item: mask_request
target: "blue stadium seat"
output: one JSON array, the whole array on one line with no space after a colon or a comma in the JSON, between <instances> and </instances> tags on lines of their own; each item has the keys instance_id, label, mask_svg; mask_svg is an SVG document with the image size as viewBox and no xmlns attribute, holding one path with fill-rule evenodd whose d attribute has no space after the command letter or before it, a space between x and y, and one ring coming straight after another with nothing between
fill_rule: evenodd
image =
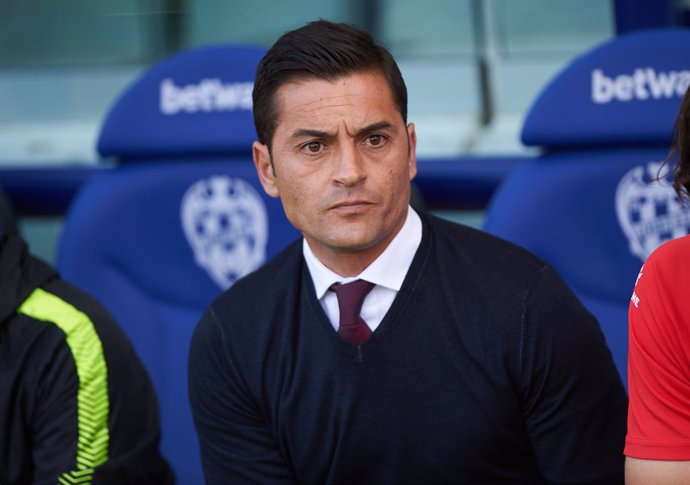
<instances>
[{"instance_id":1,"label":"blue stadium seat","mask_svg":"<svg viewBox=\"0 0 690 485\"><path fill-rule=\"evenodd\" d=\"M203 484L198 445L187 400L187 355L191 335L201 313L215 296L299 236L285 218L280 202L264 195L251 160L251 144L255 137L251 111L251 94L256 65L265 51L259 47L218 45L189 50L153 66L120 95L104 120L97 147L103 158L114 160L115 168L94 175L82 188L69 208L58 249L56 264L65 278L94 295L111 311L132 340L151 377L159 396L162 424L162 451L172 464L181 485Z\"/></svg>"},{"instance_id":2,"label":"blue stadium seat","mask_svg":"<svg viewBox=\"0 0 690 485\"><path fill-rule=\"evenodd\" d=\"M657 29L630 33L606 42L574 60L548 84L531 107L521 132L524 144L543 147L543 154L510 172L494 194L488 208L484 228L489 232L513 241L535 253L557 269L590 311L598 318L620 373L627 385L627 310L638 272L644 260L663 241L686 234L690 229L690 212L679 205L668 179L660 169L669 152L674 120L682 97L690 82L690 29Z\"/></svg>"}]
</instances>

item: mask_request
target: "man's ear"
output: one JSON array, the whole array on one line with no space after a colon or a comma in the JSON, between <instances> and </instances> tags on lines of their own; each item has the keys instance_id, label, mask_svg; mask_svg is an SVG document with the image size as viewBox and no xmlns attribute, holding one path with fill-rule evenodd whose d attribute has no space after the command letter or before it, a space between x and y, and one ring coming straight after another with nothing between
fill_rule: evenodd
<instances>
[{"instance_id":1,"label":"man's ear","mask_svg":"<svg viewBox=\"0 0 690 485\"><path fill-rule=\"evenodd\" d=\"M254 164L260 181L265 192L272 197L279 197L279 191L275 181L275 175L268 146L258 141L255 141L252 146Z\"/></svg>"},{"instance_id":2,"label":"man's ear","mask_svg":"<svg viewBox=\"0 0 690 485\"><path fill-rule=\"evenodd\" d=\"M408 141L408 170L410 181L416 176L417 172L416 149L416 143L417 143L415 127L414 123L410 123L407 125Z\"/></svg>"}]
</instances>

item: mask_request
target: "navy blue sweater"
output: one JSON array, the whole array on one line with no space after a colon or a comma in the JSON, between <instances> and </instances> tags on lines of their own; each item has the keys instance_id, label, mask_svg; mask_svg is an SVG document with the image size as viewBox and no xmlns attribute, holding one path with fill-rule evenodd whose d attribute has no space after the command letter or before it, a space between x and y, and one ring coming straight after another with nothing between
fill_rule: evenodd
<instances>
[{"instance_id":1,"label":"navy blue sweater","mask_svg":"<svg viewBox=\"0 0 690 485\"><path fill-rule=\"evenodd\" d=\"M190 358L190 397L202 449L203 463L208 484L246 483L277 484L442 484L446 483L529 484L547 483L610 484L623 482L623 454L627 402L625 392L598 325L552 268L518 247L484 233L426 215L423 219L423 239L401 289L380 326L363 346L348 345L337 336L315 296L313 285L297 242L254 273L240 280L209 307L195 331Z\"/></svg>"}]
</instances>

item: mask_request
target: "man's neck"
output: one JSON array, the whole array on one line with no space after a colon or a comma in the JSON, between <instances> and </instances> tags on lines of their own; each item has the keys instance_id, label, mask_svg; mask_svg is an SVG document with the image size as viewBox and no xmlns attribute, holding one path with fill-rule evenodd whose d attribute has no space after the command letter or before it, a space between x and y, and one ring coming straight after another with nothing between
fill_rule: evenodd
<instances>
[{"instance_id":1,"label":"man's neck","mask_svg":"<svg viewBox=\"0 0 690 485\"><path fill-rule=\"evenodd\" d=\"M325 246L313 243L310 239L305 236L306 241L314 255L322 264L332 271L345 278L358 275L362 272L382 254L400 231L404 225L407 217L407 211L405 215L391 231L386 236L369 247L349 250L329 248Z\"/></svg>"}]
</instances>

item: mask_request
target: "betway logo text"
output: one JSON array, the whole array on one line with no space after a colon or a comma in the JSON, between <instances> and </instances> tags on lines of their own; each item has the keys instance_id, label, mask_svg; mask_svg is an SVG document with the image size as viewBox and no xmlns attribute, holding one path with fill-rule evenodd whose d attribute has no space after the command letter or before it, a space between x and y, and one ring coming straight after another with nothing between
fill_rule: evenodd
<instances>
[{"instance_id":1,"label":"betway logo text","mask_svg":"<svg viewBox=\"0 0 690 485\"><path fill-rule=\"evenodd\" d=\"M170 79L164 79L160 85L160 108L162 113L166 115L174 115L181 112L192 113L203 112L245 110L252 110L252 96L253 82L241 82L224 84L218 79L203 79L197 84L191 84L184 86L178 86Z\"/></svg>"},{"instance_id":2,"label":"betway logo text","mask_svg":"<svg viewBox=\"0 0 690 485\"><path fill-rule=\"evenodd\" d=\"M593 102L599 104L605 104L613 101L628 102L632 100L643 100L669 98L676 96L682 98L690 83L690 71L677 71L659 72L649 68L638 68L630 75L621 74L614 77L607 77L600 68L592 70L591 77L591 94Z\"/></svg>"}]
</instances>

